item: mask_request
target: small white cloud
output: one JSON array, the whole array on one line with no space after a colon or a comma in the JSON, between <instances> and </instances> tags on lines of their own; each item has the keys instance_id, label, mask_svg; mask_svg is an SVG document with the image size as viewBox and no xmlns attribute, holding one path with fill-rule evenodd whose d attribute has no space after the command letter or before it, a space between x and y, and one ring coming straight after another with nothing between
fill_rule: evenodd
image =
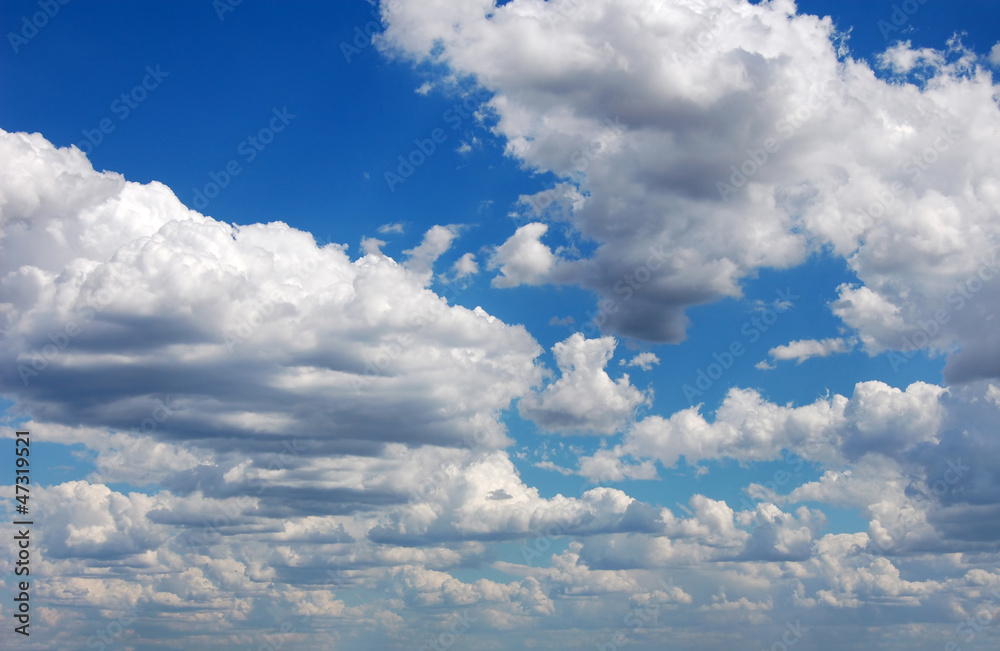
<instances>
[{"instance_id":1,"label":"small white cloud","mask_svg":"<svg viewBox=\"0 0 1000 651\"><path fill-rule=\"evenodd\" d=\"M426 232L420 246L402 252L408 257L405 263L405 267L418 274L425 274L431 272L433 264L442 254L446 252L457 235L457 229L447 226L435 225Z\"/></svg>"},{"instance_id":2,"label":"small white cloud","mask_svg":"<svg viewBox=\"0 0 1000 651\"><path fill-rule=\"evenodd\" d=\"M575 319L571 316L569 316L562 318L554 316L549 320L549 325L564 326L569 326L575 324Z\"/></svg>"},{"instance_id":3,"label":"small white cloud","mask_svg":"<svg viewBox=\"0 0 1000 651\"><path fill-rule=\"evenodd\" d=\"M834 354L847 353L854 349L856 342L854 338L846 340L839 337L820 340L797 340L785 345L773 348L768 352L772 359L780 361L794 359L799 363L814 357L824 357ZM758 363L757 368L771 368L771 366L762 366Z\"/></svg>"},{"instance_id":4,"label":"small white cloud","mask_svg":"<svg viewBox=\"0 0 1000 651\"><path fill-rule=\"evenodd\" d=\"M433 88L433 84L430 82L425 82L415 89L415 92L420 95L427 95Z\"/></svg>"},{"instance_id":5,"label":"small white cloud","mask_svg":"<svg viewBox=\"0 0 1000 651\"><path fill-rule=\"evenodd\" d=\"M559 466L550 461L543 461L533 464L537 468L556 472L563 475L571 475L576 474L574 470Z\"/></svg>"},{"instance_id":6,"label":"small white cloud","mask_svg":"<svg viewBox=\"0 0 1000 651\"><path fill-rule=\"evenodd\" d=\"M473 253L466 253L453 263L454 279L460 279L479 273L479 267L477 262Z\"/></svg>"},{"instance_id":7,"label":"small white cloud","mask_svg":"<svg viewBox=\"0 0 1000 651\"><path fill-rule=\"evenodd\" d=\"M890 69L893 73L902 74L908 73L918 66L941 66L944 62L943 56L939 51L929 48L913 49L910 40L894 45L878 56L878 62L881 67Z\"/></svg>"},{"instance_id":8,"label":"small white cloud","mask_svg":"<svg viewBox=\"0 0 1000 651\"><path fill-rule=\"evenodd\" d=\"M461 142L460 146L455 151L460 154L464 154L470 152L474 148L481 147L481 141L478 137L474 136L467 142L465 141Z\"/></svg>"},{"instance_id":9,"label":"small white cloud","mask_svg":"<svg viewBox=\"0 0 1000 651\"><path fill-rule=\"evenodd\" d=\"M621 360L619 365L624 365L638 367L645 371L649 371L654 366L660 364L660 360L653 352L645 352L637 354L632 360Z\"/></svg>"},{"instance_id":10,"label":"small white cloud","mask_svg":"<svg viewBox=\"0 0 1000 651\"><path fill-rule=\"evenodd\" d=\"M377 232L381 234L385 234L394 233L400 234L404 233L405 227L403 223L397 223L392 223L384 224L378 227Z\"/></svg>"},{"instance_id":11,"label":"small white cloud","mask_svg":"<svg viewBox=\"0 0 1000 651\"><path fill-rule=\"evenodd\" d=\"M540 237L548 231L548 225L538 222L533 222L520 227L515 232L505 243L496 248L488 264L490 269L500 268L500 276L495 277L492 282L492 286L506 288L515 287L522 284L537 285L546 282L556 262L556 257L548 246L540 242Z\"/></svg>"},{"instance_id":12,"label":"small white cloud","mask_svg":"<svg viewBox=\"0 0 1000 651\"><path fill-rule=\"evenodd\" d=\"M363 237L361 243L361 247L365 255L382 255L380 248L386 244L386 242L375 238Z\"/></svg>"},{"instance_id":13,"label":"small white cloud","mask_svg":"<svg viewBox=\"0 0 1000 651\"><path fill-rule=\"evenodd\" d=\"M561 375L558 380L541 391L524 396L519 404L521 416L532 420L545 430L554 432L612 434L621 429L632 417L636 408L649 400L649 396L630 384L628 375L624 374L615 381L606 372L605 367L612 357L616 346L614 338L587 339L580 333L575 333L567 339L554 345L553 350Z\"/></svg>"}]
</instances>

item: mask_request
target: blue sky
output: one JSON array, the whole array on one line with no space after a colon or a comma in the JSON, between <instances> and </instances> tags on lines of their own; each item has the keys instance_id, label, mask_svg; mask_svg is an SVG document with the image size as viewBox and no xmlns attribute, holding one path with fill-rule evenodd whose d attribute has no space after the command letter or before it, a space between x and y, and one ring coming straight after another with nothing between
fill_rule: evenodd
<instances>
[{"instance_id":1,"label":"blue sky","mask_svg":"<svg viewBox=\"0 0 1000 651\"><path fill-rule=\"evenodd\" d=\"M5 628L2 638L27 648L78 647L124 603L143 612L104 644L109 648L248 648L270 634L305 648L408 648L445 635L466 614L458 648L660 648L667 638L687 649L773 645L789 620L808 623L800 648L992 648L995 632L958 630L969 617L992 622L1000 571L992 559L1000 501L991 428L1000 404L1000 353L994 322L1000 291L991 284L999 225L997 164L997 10L992 3L567 0L306 3L28 2L6 2L0 64L0 232L4 437L28 426L36 440L31 479L38 488L38 583L31 641ZM634 608L668 602L646 628L625 621ZM334 566L348 578L332 589L315 579ZM218 535L207 549L189 542L192 531Z\"/></svg>"}]
</instances>

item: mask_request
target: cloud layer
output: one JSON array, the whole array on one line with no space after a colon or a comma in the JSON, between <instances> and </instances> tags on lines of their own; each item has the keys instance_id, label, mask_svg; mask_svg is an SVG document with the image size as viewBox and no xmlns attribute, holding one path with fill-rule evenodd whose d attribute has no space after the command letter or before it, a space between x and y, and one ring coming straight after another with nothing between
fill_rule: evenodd
<instances>
[{"instance_id":1,"label":"cloud layer","mask_svg":"<svg viewBox=\"0 0 1000 651\"><path fill-rule=\"evenodd\" d=\"M997 90L982 58L954 40L940 52L896 44L872 67L848 56L830 20L798 14L791 2L538 1L396 0L384 6L383 52L438 65L447 77L473 76L491 91L496 136L527 170L554 173L553 188L521 202L523 222L479 260L467 253L434 285L436 263L461 235L461 225L433 225L396 262L368 237L359 256L282 223L230 225L188 209L162 183L139 184L94 168L78 149L57 149L41 135L0 131L0 376L11 414L96 467L87 478L33 488L44 527L35 551L44 636L24 648L71 648L90 641L95 624L128 614L122 646L183 636L189 648L258 647L267 639L316 648L477 648L661 648L668 638L682 648L771 648L791 636L805 648L938 648L969 633L986 648L995 635L963 624L993 622L1000 592L995 550L1000 516L996 310L997 161ZM741 292L741 283L763 268L792 268L819 252L845 259L858 280L841 285L830 309L850 332L837 339L801 339L770 350L776 362L846 352L856 338L870 355L890 351L904 365L919 348L948 354L947 385L860 380L850 395L825 395L807 404L777 404L753 388L732 387L720 406L650 414L653 393L609 368L622 335L650 343L683 340L689 307ZM481 266L495 272L492 287L575 283L595 293L608 336L571 335L553 346L555 372L538 361L544 350L526 328L458 303L461 287ZM511 457L513 409L545 433L602 435L570 468L536 463L580 480L577 490L544 491L522 476ZM724 498L705 484L640 484L681 473L723 472L729 462L755 473ZM647 372L661 359L648 351L625 363ZM406 215L376 231L402 235ZM0 578L11 587L10 562L2 561ZM3 560L17 550L7 537Z\"/></svg>"}]
</instances>

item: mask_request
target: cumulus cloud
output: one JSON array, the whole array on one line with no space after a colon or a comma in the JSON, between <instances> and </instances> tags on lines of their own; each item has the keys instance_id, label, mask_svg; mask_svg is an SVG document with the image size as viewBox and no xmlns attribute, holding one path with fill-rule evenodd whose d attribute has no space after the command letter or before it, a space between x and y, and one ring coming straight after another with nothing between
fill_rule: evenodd
<instances>
[{"instance_id":1,"label":"cumulus cloud","mask_svg":"<svg viewBox=\"0 0 1000 651\"><path fill-rule=\"evenodd\" d=\"M375 40L385 51L436 64L450 76L474 75L494 93L489 105L508 152L528 170L558 175L552 189L524 199L534 216L491 253L494 287L576 282L619 307L606 318L609 331L652 341L680 341L687 326L686 307L741 293L741 282L761 268L790 268L822 249L844 258L858 280L841 286L831 308L870 353L924 350L949 354L947 377L968 385L857 383L851 396L829 395L800 406L776 404L753 389L732 388L710 420L699 407L633 420L652 395L606 372L617 342L575 335L553 346L559 377L543 386L542 349L524 328L450 302L428 288L434 264L458 235L453 226L433 226L400 263L380 253L381 240L366 238L360 258L280 223L233 226L190 211L161 183L138 184L93 168L77 149L56 149L40 135L0 133L0 374L5 397L55 444L84 445L97 470L88 479L37 488L46 534L33 552L50 603L69 604L85 616L106 611L116 599L176 615L170 624L212 645L257 643L240 622L278 629L286 613L304 617L317 647L409 648L453 625L442 613L464 612L484 636L531 630L542 647L595 644L594 631L626 631L637 649L695 629L712 648L745 648L746 636L717 625L737 616L769 647L768 613L827 622L867 605L901 621L892 643L922 640L927 622L957 623L983 613L988 591L1000 586L994 558L1000 518L1000 446L995 435L998 391L974 378L997 376L996 287L996 85L957 40L941 51L896 44L882 58L889 82L836 48L831 20L796 14L793 2L649 3L638 0L473 2L397 0L383 9L388 30ZM744 488L759 502L744 509L702 492L677 501L683 516L597 482L659 478L658 468L730 458L747 465L778 460L789 451L817 472L778 491L757 481ZM579 460L580 492L547 497L523 480L504 448L510 443L500 414L514 404L545 431L623 435ZM816 502L852 510L866 520L863 531L828 534ZM776 361L836 352L850 340L796 341L771 351ZM50 609L51 649L79 645L84 623ZM459 571L486 565L513 578L459 580ZM511 542L525 562L496 561L495 541ZM479 267L468 253L451 270L466 277ZM645 605L656 605L657 617L630 627ZM353 623L350 639L328 625L336 618ZM107 483L142 484L145 491L121 492ZM641 354L626 363L644 368L658 360ZM382 236L406 230L396 221L377 229ZM12 518L9 486L0 510Z\"/></svg>"},{"instance_id":2,"label":"cumulus cloud","mask_svg":"<svg viewBox=\"0 0 1000 651\"><path fill-rule=\"evenodd\" d=\"M534 421L548 432L611 434L620 429L631 417L638 406L648 401L649 397L630 384L628 375L624 374L617 380L613 380L604 370L614 353L616 342L610 337L588 340L581 333L576 333L552 347L561 375L556 381L539 392L526 395L518 402L521 415Z\"/></svg>"},{"instance_id":3,"label":"cumulus cloud","mask_svg":"<svg viewBox=\"0 0 1000 651\"><path fill-rule=\"evenodd\" d=\"M238 439L245 450L278 451L291 431L314 452L346 451L375 453L387 443L501 446L504 429L492 414L541 378L533 360L541 350L524 328L508 326L479 310L453 306L424 287L428 265L452 241L452 230L433 227L406 262L414 271L384 256L368 255L352 261L338 245L317 246L311 236L280 223L232 226L189 211L164 186L129 183L116 174L95 172L79 151L55 148L38 135L3 133L0 137L4 165L13 173L4 176L0 276L3 300L3 384L21 407L54 425L105 427L124 432L150 418L164 399L171 399L171 415L151 435L166 442L195 440L206 450L227 450Z\"/></svg>"},{"instance_id":4,"label":"cumulus cloud","mask_svg":"<svg viewBox=\"0 0 1000 651\"><path fill-rule=\"evenodd\" d=\"M478 273L479 269L478 265L475 259L475 255L471 253L466 253L454 263L453 268L455 274L457 278L461 278Z\"/></svg>"},{"instance_id":5,"label":"cumulus cloud","mask_svg":"<svg viewBox=\"0 0 1000 651\"><path fill-rule=\"evenodd\" d=\"M5 165L21 174L1 177L3 391L50 442L84 447L96 470L89 478L38 490L49 536L32 557L63 604L110 609L117 591L134 607L164 608L186 603L191 634L209 634L199 613L224 613L226 632L238 636L241 622L278 623L264 605L296 613L357 618L374 646L393 646L384 636L402 635L397 597L419 609L468 603L483 621L501 629L551 611L555 586L534 580L466 583L444 576L449 569L484 558L484 541L507 540L547 529L580 536L657 531L657 511L616 489L590 487L574 497L545 498L522 481L502 446L509 442L497 413L541 383L540 347L522 327L508 326L483 310L452 305L426 288L426 271L454 237L450 228L431 228L403 265L372 251L352 261L340 245L317 246L311 236L281 223L230 226L188 210L163 185L131 183L112 173L96 172L77 150L56 148L38 135L0 133ZM563 383L538 400L557 419L563 391L599 400L596 426L612 428L645 397L622 377L615 383L603 372L615 343L610 339L565 343ZM338 595L349 588L379 589L388 580L401 594L348 607ZM144 568L124 592L108 567ZM120 481L147 487L147 492L123 493L108 486ZM52 637L49 646L72 647L72 640Z\"/></svg>"},{"instance_id":6,"label":"cumulus cloud","mask_svg":"<svg viewBox=\"0 0 1000 651\"><path fill-rule=\"evenodd\" d=\"M987 236L998 234L993 206L1000 182L991 152L997 150L996 86L976 55L954 38L937 50L897 42L878 59L892 79L884 79L840 47L832 20L797 13L793 2L648 3L637 0L606 0L571 9L558 2L465 3L456 0L433 5L404 0L384 16L389 26L379 43L383 50L412 60L444 63L455 76L473 75L494 94L488 105L497 116L496 133L506 138L507 153L531 170L551 171L561 177L552 189L526 199L533 207L558 206L552 217L570 223L572 237L595 244L589 256L556 265L551 248L539 241L544 225L522 226L503 247L496 264L512 261L494 285L576 282L603 299L618 300L626 287L631 294L604 324L608 331L653 341L680 341L686 333L685 308L725 296L741 296L741 281L762 267L792 268L823 247L846 259L862 284L845 290L836 309L870 352L901 349L927 323L929 331L914 347L952 352L947 377L961 379L998 375L997 351L988 317L1000 300L996 286L979 287L972 276L995 274ZM564 202L568 186L576 195Z\"/></svg>"},{"instance_id":7,"label":"cumulus cloud","mask_svg":"<svg viewBox=\"0 0 1000 651\"><path fill-rule=\"evenodd\" d=\"M667 418L657 415L648 416L632 424L621 444L581 459L581 473L595 479L593 460L629 458L655 460L671 468L683 457L690 463L708 459L734 458L743 461L760 461L778 459L784 449L795 451L810 460L831 463L857 460L869 454L904 455L923 445L937 441L946 411L940 401L945 389L918 381L903 391L877 381L858 383L852 398L836 395L799 407L776 405L765 400L754 390L731 388L711 422L702 415L698 406L679 411Z\"/></svg>"},{"instance_id":8,"label":"cumulus cloud","mask_svg":"<svg viewBox=\"0 0 1000 651\"><path fill-rule=\"evenodd\" d=\"M363 619L372 645L393 646L379 636L401 635L397 597L419 609L464 603L499 629L552 610L551 590L534 580L462 584L446 571L484 556L483 541L511 539L551 527L567 536L657 530L657 511L616 489L591 487L576 497L545 498L522 481L502 446L509 442L497 414L542 381L537 342L521 327L509 326L482 310L452 305L426 288L426 272L455 236L451 228L431 228L403 265L372 251L352 261L340 245L317 246L311 236L281 223L231 226L187 210L165 186L130 183L116 174L95 171L77 150L55 148L40 136L0 132L3 164L20 174L2 176L2 370L5 396L35 418L24 425L54 443L84 447L95 468L88 481L73 481L38 490L49 535L34 551L34 561L64 605L81 600L72 594L93 595L81 608L111 608L116 591L133 607L163 608L182 603L193 613L223 612L226 632L237 635L242 621L281 624L262 610L266 604L295 613ZM610 339L567 343L566 365L565 391L600 399L597 427L613 427L643 396L624 377L613 383L603 370L615 347ZM348 607L338 593L358 586L377 591L388 580L397 595ZM108 567L144 568L124 592ZM148 487L148 492L123 493L108 486L120 481ZM192 634L208 634L197 613L187 625ZM558 418L560 397L539 402ZM68 648L73 641L52 637L45 644Z\"/></svg>"},{"instance_id":9,"label":"cumulus cloud","mask_svg":"<svg viewBox=\"0 0 1000 651\"><path fill-rule=\"evenodd\" d=\"M499 269L500 275L493 279L492 284L497 287L514 287L522 284L535 285L550 282L550 274L557 261L556 257L548 246L539 241L549 228L546 224L536 222L518 228L508 240L494 250L488 264L489 269Z\"/></svg>"}]
</instances>

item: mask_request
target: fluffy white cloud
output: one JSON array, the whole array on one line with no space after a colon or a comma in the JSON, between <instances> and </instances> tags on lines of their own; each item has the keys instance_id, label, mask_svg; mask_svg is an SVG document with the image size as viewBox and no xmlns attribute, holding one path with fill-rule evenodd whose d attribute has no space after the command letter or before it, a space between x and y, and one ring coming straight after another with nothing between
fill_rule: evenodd
<instances>
[{"instance_id":1,"label":"fluffy white cloud","mask_svg":"<svg viewBox=\"0 0 1000 651\"><path fill-rule=\"evenodd\" d=\"M622 428L632 416L638 406L648 401L648 396L630 384L628 375L624 374L617 380L612 380L604 369L614 354L617 342L611 337L587 340L581 333L575 333L565 340L554 345L553 350L561 375L557 380L539 392L526 395L519 401L519 410L522 416L529 418L548 431L611 434Z\"/></svg>"},{"instance_id":2,"label":"fluffy white cloud","mask_svg":"<svg viewBox=\"0 0 1000 651\"><path fill-rule=\"evenodd\" d=\"M810 626L865 620L846 610L875 606L901 623L891 643L921 642L984 610L989 588L1000 586L994 555L1000 519L1000 446L995 435L998 395L993 385L893 387L874 381L803 406L777 405L750 389L732 389L710 423L698 407L630 422L648 395L606 372L616 341L573 336L554 347L560 377L541 390L540 347L523 328L454 304L427 288L436 262L457 235L451 226L432 227L402 265L380 253L381 240L366 239L360 258L279 223L233 226L187 210L164 185L130 183L114 173L97 173L77 150L54 148L39 135L0 133L0 375L6 396L56 443L86 445L99 470L91 478L38 489L45 526L34 551L44 602L74 608L38 610L50 625L38 649L79 646L95 616L112 617L114 601L154 609L166 634L181 631L203 648L260 645L255 632L292 622L317 647L413 648L468 623L469 647L526 632L545 648L613 643L620 632L633 648L662 648L663 639L688 639L711 648L743 648L751 634L767 649L800 614ZM859 282L841 287L833 311L856 332L866 351L926 349L951 353L949 378L997 375L995 270L997 118L992 80L956 41L940 52L897 44L881 59L888 73L922 78L919 88L901 78L888 82L834 48L831 21L796 14L792 2L535 1L394 0L381 46L476 76L495 92L496 131L526 168L558 174L555 187L523 202L534 214L489 259L496 287L572 281L616 302L606 324L616 332L659 342L683 338L686 307L740 292L740 282L761 267L790 268L824 247L847 259ZM625 433L616 445L581 458L578 474L602 481L657 478L657 466L730 458L746 464L776 460L788 449L816 468L818 477L778 491L754 482L746 491L761 503L739 510L716 496L695 494L677 514L613 488L583 483L578 494L546 496L521 478L503 447L510 443L499 415L519 399L520 412L551 431ZM866 521L863 532L828 534L813 501L854 510ZM773 356L799 357L839 346L828 342L794 342ZM488 566L513 578L458 579L466 568ZM491 543L510 544L525 562L499 561ZM452 268L457 279L479 268L469 253ZM110 481L145 483L148 493L113 490ZM588 257L570 256L577 238L588 241ZM744 627L739 637L721 625L736 617ZM402 223L390 223L379 234L403 233ZM9 486L0 509L12 517Z\"/></svg>"},{"instance_id":3,"label":"fluffy white cloud","mask_svg":"<svg viewBox=\"0 0 1000 651\"><path fill-rule=\"evenodd\" d=\"M837 311L871 352L912 347L959 352L949 361L949 379L1000 375L989 315L1000 302L1000 290L976 275L992 277L998 269L986 237L999 234L994 210L1000 188L993 152L1000 149L995 85L982 57L953 39L937 50L896 43L878 59L889 80L839 48L832 20L797 13L793 2L683 1L651 4L640 0L602 0L591 3L515 1L496 8L492 2L402 0L383 16L389 25L378 44L401 57L446 64L454 75L473 75L494 94L488 108L497 115L496 133L506 138L507 152L530 169L557 173L559 184L527 201L537 214L568 221L576 237L597 244L589 258L562 261L540 240L543 224L524 225L502 248L496 263L511 262L494 284L575 282L619 304L604 326L611 331L648 340L677 341L685 337L685 307L741 292L740 281L761 267L790 268L825 246L847 259L862 285L844 289Z\"/></svg>"},{"instance_id":4,"label":"fluffy white cloud","mask_svg":"<svg viewBox=\"0 0 1000 651\"><path fill-rule=\"evenodd\" d=\"M451 228L433 227L403 265L373 251L352 261L341 246L318 247L309 235L279 223L231 226L185 209L165 186L132 184L114 174L95 172L79 151L55 148L38 135L0 133L5 173L0 184L3 391L50 442L85 446L97 469L90 479L38 489L47 532L35 551L36 568L48 577L46 603L112 609L116 591L133 607L172 609L184 604L189 614L176 623L196 639L213 631L215 613L225 613L225 632L250 645L241 622L282 623L264 609L357 620L374 646L399 645L403 629L394 596L349 607L338 596L349 588L377 589L383 580L429 587L399 597L411 604L469 603L487 626L504 630L552 612L552 596L537 581L461 583L444 573L485 556L484 540L508 540L552 528L561 536L657 529L657 511L616 489L589 487L576 497L544 498L522 482L506 453L495 449L508 443L497 413L543 379L535 360L541 349L522 327L510 327L482 310L453 306L426 288L431 266L455 236ZM603 371L615 344L611 339L583 343L580 360L568 352L570 389L614 390L599 427L626 416L643 396L623 378L613 383ZM114 491L107 483L145 485L151 494ZM124 592L113 568L126 566L133 578ZM64 649L74 642L51 636L41 643ZM10 511L10 487L5 487L3 511Z\"/></svg>"},{"instance_id":5,"label":"fluffy white cloud","mask_svg":"<svg viewBox=\"0 0 1000 651\"><path fill-rule=\"evenodd\" d=\"M479 266L475 259L475 255L471 253L466 253L453 263L453 271L456 279L462 279L468 276L479 273Z\"/></svg>"},{"instance_id":6,"label":"fluffy white cloud","mask_svg":"<svg viewBox=\"0 0 1000 651\"><path fill-rule=\"evenodd\" d=\"M834 354L850 352L854 345L853 341L838 337L819 340L799 340L793 341L786 345L779 346L771 349L768 354L775 360L789 360L794 359L799 363L814 357L824 357Z\"/></svg>"},{"instance_id":7,"label":"fluffy white cloud","mask_svg":"<svg viewBox=\"0 0 1000 651\"><path fill-rule=\"evenodd\" d=\"M660 364L660 360L653 352L644 352L640 353L630 360L621 360L620 365L636 366L645 371L651 370L653 366Z\"/></svg>"},{"instance_id":8,"label":"fluffy white cloud","mask_svg":"<svg viewBox=\"0 0 1000 651\"><path fill-rule=\"evenodd\" d=\"M78 151L52 147L39 136L0 133L4 174L0 276L4 336L3 375L10 396L48 423L130 429L153 417L162 399L173 400L168 419L152 422L159 439L196 439L204 449L228 449L235 438L253 450L278 452L291 431L314 451L376 451L388 442L495 446L506 440L493 413L541 378L533 360L541 350L523 328L507 326L481 311L451 305L424 287L431 262L452 241L452 230L434 227L409 257L416 273L383 256L371 255L352 261L341 246L317 247L311 236L280 223L230 226L189 211L163 186L130 184L114 174L94 172ZM79 404L93 403L81 422Z\"/></svg>"},{"instance_id":9,"label":"fluffy white cloud","mask_svg":"<svg viewBox=\"0 0 1000 651\"><path fill-rule=\"evenodd\" d=\"M623 442L610 451L600 451L593 457L581 458L581 473L596 479L594 459L656 459L666 467L673 467L682 456L690 463L708 459L734 458L742 461L779 459L783 449L795 451L807 459L828 463L859 459L869 454L900 456L917 450L922 444L937 443L947 412L941 401L944 388L919 382L902 391L877 381L858 383L851 398L835 395L801 407L781 406L766 401L755 391L735 388L730 390L711 423L700 412L700 406L684 409L666 418L654 414L636 422L628 431Z\"/></svg>"},{"instance_id":10,"label":"fluffy white cloud","mask_svg":"<svg viewBox=\"0 0 1000 651\"><path fill-rule=\"evenodd\" d=\"M423 240L420 245L412 249L402 251L408 256L404 266L419 275L430 275L435 261L450 248L452 242L458 235L456 226L442 226L438 225L433 227L425 233Z\"/></svg>"},{"instance_id":11,"label":"fluffy white cloud","mask_svg":"<svg viewBox=\"0 0 1000 651\"><path fill-rule=\"evenodd\" d=\"M497 287L512 287L522 284L536 285L551 281L549 275L556 263L556 257L548 246L539 241L549 228L546 224L536 222L519 227L513 235L495 250L488 263L490 269L499 268L500 275L493 279L492 284Z\"/></svg>"}]
</instances>

